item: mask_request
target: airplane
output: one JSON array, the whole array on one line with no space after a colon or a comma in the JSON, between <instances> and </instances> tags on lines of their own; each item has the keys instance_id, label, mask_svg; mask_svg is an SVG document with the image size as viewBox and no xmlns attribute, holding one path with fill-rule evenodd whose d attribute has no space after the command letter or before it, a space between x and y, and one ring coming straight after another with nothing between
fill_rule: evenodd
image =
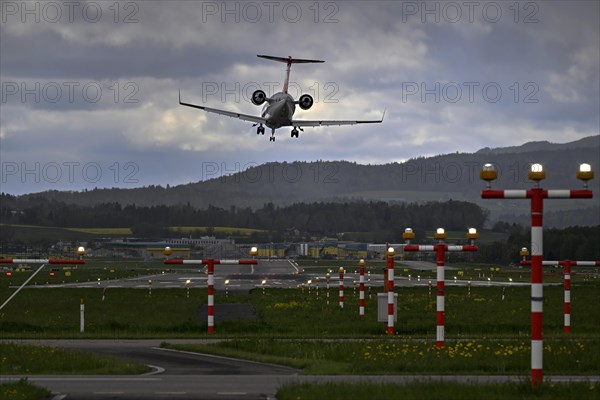
<instances>
[{"instance_id":1,"label":"airplane","mask_svg":"<svg viewBox=\"0 0 600 400\"><path fill-rule=\"evenodd\" d=\"M297 101L288 93L289 78L292 63L324 63L323 60L299 59L290 57L279 57L264 55L257 55L258 57L287 64L286 73L282 92L276 93L270 97L266 96L265 92L259 89L253 92L251 102L258 106L266 103L260 116L256 116L192 104L181 101L181 91L179 91L179 104L185 106L199 109L210 113L214 113L252 122L257 126L257 134L264 135L265 131L264 125L271 129L270 141L274 142L276 129L287 126L292 126L291 137L299 138L299 131L303 131L302 127L333 126L378 123L382 122L385 115L385 110L380 120L297 120L293 119L296 103L303 111L311 108L314 102L312 96L305 94L301 95Z\"/></svg>"}]
</instances>

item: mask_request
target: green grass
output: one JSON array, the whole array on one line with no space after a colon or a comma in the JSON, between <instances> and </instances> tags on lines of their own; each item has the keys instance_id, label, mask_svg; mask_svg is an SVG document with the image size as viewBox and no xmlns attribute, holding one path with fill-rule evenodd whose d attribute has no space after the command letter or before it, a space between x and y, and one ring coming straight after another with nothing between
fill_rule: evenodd
<instances>
[{"instance_id":1,"label":"green grass","mask_svg":"<svg viewBox=\"0 0 600 400\"><path fill-rule=\"evenodd\" d=\"M104 228L86 228L54 227L33 225L15 224L0 224L0 229L8 235L12 237L16 240L27 242L43 241L54 242L61 240L83 241L109 237L127 237L132 235L131 229L114 227ZM210 229L215 233L230 235L248 236L256 232L266 232L265 230L248 228L230 227L183 226L172 226L169 230L187 235L196 231L207 233Z\"/></svg>"},{"instance_id":2,"label":"green grass","mask_svg":"<svg viewBox=\"0 0 600 400\"><path fill-rule=\"evenodd\" d=\"M301 369L306 374L377 374L527 374L530 367L530 341L503 341L480 339L460 341L448 341L444 347L439 350L432 341L409 341L396 337L385 340L320 341L265 339L242 339L227 341L209 345L190 345L165 346L192 351L252 359L260 361L282 364ZM544 343L544 373L556 375L600 374L600 341L579 341L563 339L564 340L549 340Z\"/></svg>"},{"instance_id":3,"label":"green grass","mask_svg":"<svg viewBox=\"0 0 600 400\"><path fill-rule=\"evenodd\" d=\"M100 235L89 233L73 231L66 228L24 225L0 224L0 231L2 231L4 235L11 237L16 241L21 241L27 243L32 243L41 241L46 242L56 242L60 240L67 241L84 241L102 237Z\"/></svg>"},{"instance_id":4,"label":"green grass","mask_svg":"<svg viewBox=\"0 0 600 400\"><path fill-rule=\"evenodd\" d=\"M491 400L519 399L524 400L542 399L547 400L578 400L597 399L599 395L599 388L597 384L589 383L581 383L547 384L537 388L532 387L529 382L473 385L469 384L434 382L429 381L403 384L362 383L288 384L279 389L276 396L278 400L294 400L317 399L340 400L364 399L375 400L427 400L450 399L478 400L482 399Z\"/></svg>"},{"instance_id":5,"label":"green grass","mask_svg":"<svg viewBox=\"0 0 600 400\"><path fill-rule=\"evenodd\" d=\"M187 337L204 333L206 326L196 319L197 309L206 297L206 290L190 289L190 299L186 298L185 290L174 289L152 290L152 296L146 289L124 289L110 288L105 291L105 300L102 301L103 289L74 289L27 289L22 291L0 313L0 328L4 338L13 337L78 337L128 338L161 337L165 335ZM79 309L80 299L84 299L86 325L84 334L79 334ZM0 290L1 298L6 298L6 290Z\"/></svg>"},{"instance_id":6,"label":"green grass","mask_svg":"<svg viewBox=\"0 0 600 400\"><path fill-rule=\"evenodd\" d=\"M52 347L25 345L19 345L12 343L0 343L0 369L4 375L57 374L68 374L72 375L89 374L139 374L149 371L147 366L110 357L96 355Z\"/></svg>"},{"instance_id":7,"label":"green grass","mask_svg":"<svg viewBox=\"0 0 600 400\"><path fill-rule=\"evenodd\" d=\"M47 398L51 395L50 391L44 388L41 388L30 383L25 379L20 379L19 381L0 384L0 399L7 400L37 400Z\"/></svg>"},{"instance_id":8,"label":"green grass","mask_svg":"<svg viewBox=\"0 0 600 400\"><path fill-rule=\"evenodd\" d=\"M148 289L126 289L110 288L105 291L106 299L102 301L103 288L90 289L58 288L49 290L29 288L22 291L0 312L0 329L4 337L104 337L194 337L206 335L206 322L198 317L198 311L207 301L206 289L190 289L190 298L186 297L185 289L153 289L150 297ZM251 303L260 319L256 321L242 320L221 321L216 314L216 334L223 337L279 337L322 338L326 337L367 338L381 337L385 331L383 324L376 320L376 289L366 301L366 317L358 318L358 290L347 289L344 309L340 310L337 304L337 286L332 283L327 305L326 289L321 288L317 299L316 289L281 289L253 290L249 295L225 297L223 291L217 292L216 303ZM513 286L506 289L505 300L501 300L502 287L473 287L469 297L466 287L446 286L446 339L493 337L528 339L530 329L530 288ZM436 330L435 303L435 286L430 295L427 286L398 288L398 319L396 330L401 337L434 340ZM600 282L588 281L572 285L572 337L599 338L600 309L597 305ZM563 338L563 290L561 286L544 287L544 337ZM79 305L82 297L86 305L86 334L79 334ZM15 289L1 285L0 300L6 299Z\"/></svg>"}]
</instances>

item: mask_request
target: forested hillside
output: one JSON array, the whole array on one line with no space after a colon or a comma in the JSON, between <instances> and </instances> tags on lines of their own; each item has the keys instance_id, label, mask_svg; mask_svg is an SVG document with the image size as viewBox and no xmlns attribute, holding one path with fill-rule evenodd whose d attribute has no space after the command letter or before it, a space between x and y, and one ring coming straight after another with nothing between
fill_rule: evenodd
<instances>
[{"instance_id":1,"label":"forested hillside","mask_svg":"<svg viewBox=\"0 0 600 400\"><path fill-rule=\"evenodd\" d=\"M205 208L211 205L227 208L231 206L257 209L268 203L283 206L301 202L329 201L372 200L411 202L441 201L450 199L474 202L489 208L494 206L480 199L479 192L485 184L479 179L479 172L484 163L490 162L495 164L500 174L495 186L501 188L526 188L532 185L527 179L527 170L532 162L543 163L547 172L547 179L542 183L549 188L577 188L582 185L574 178L580 162L590 162L597 170L600 166L600 136L593 136L579 141L565 144L553 144L546 142L529 143L522 146L502 149L483 149L473 154L459 153L413 159L402 163L393 163L382 165L365 165L344 161L328 161L281 163L269 163L249 168L235 174L194 183L169 187L154 186L132 189L97 189L80 192L63 192L53 191L22 196L26 198L40 196L69 204L90 205L115 202L125 206L132 204L139 206L178 205L190 205L196 208ZM590 181L590 187L597 192L600 188L600 178Z\"/></svg>"}]
</instances>

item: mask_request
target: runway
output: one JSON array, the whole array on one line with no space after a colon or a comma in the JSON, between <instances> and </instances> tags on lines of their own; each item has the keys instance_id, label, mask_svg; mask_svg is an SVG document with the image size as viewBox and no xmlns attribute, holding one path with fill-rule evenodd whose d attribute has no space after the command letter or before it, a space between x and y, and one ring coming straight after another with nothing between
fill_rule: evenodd
<instances>
[{"instance_id":1,"label":"runway","mask_svg":"<svg viewBox=\"0 0 600 400\"><path fill-rule=\"evenodd\" d=\"M255 288L294 288L300 285L306 285L310 279L312 287L324 287L328 284L326 278L325 273L305 272L292 261L279 259L277 260L259 260L258 265L236 265L224 264L215 266L214 279L215 289L221 291L226 289L233 292L238 291L246 292ZM202 266L195 268L174 268L170 266L165 271L131 278L60 284L54 284L31 286L39 289L62 288L127 288L146 289L201 288L205 288L207 283L206 267ZM448 286L517 286L530 285L525 282L509 282L455 279L451 276L447 276L445 281ZM415 276L409 277L395 276L395 286L403 287L412 286L427 286L431 283L435 285L435 280L431 278L419 278L416 271ZM435 263L421 262L406 262L406 265L400 265L396 268L409 268L418 271L430 271L436 268ZM382 273L370 273L365 276L365 286L382 287L384 280ZM358 284L359 276L357 272L345 273L344 281L347 286ZM328 281L330 286L338 284L338 276L335 272ZM449 272L453 267L446 267Z\"/></svg>"}]
</instances>

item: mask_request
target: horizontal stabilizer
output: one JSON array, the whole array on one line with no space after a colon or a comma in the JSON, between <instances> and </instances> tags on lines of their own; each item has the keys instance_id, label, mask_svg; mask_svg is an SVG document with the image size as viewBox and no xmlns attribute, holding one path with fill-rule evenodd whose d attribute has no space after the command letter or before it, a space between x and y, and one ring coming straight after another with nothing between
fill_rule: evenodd
<instances>
[{"instance_id":1,"label":"horizontal stabilizer","mask_svg":"<svg viewBox=\"0 0 600 400\"><path fill-rule=\"evenodd\" d=\"M270 60L287 63L287 64L300 63L323 63L326 61L321 60L299 59L292 58L291 56L285 57L279 57L264 55L257 55L257 57L264 58Z\"/></svg>"}]
</instances>

